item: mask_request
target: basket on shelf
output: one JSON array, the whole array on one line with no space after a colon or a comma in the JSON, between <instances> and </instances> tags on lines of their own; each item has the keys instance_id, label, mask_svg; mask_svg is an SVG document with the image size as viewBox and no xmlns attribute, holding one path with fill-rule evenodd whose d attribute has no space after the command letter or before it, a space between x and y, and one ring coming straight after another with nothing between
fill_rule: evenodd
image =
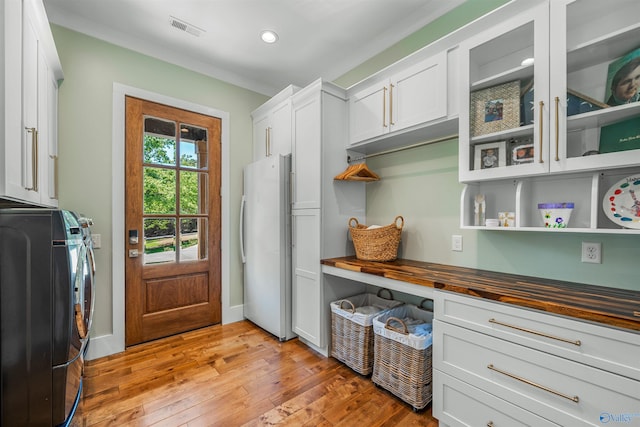
<instances>
[{"instance_id":1,"label":"basket on shelf","mask_svg":"<svg viewBox=\"0 0 640 427\"><path fill-rule=\"evenodd\" d=\"M387 289L380 289L377 294L361 294L330 303L331 309L331 323L332 333L331 356L341 361L355 371L363 375L371 374L373 367L374 338L373 327L373 318L389 309L403 304L402 302L393 300L393 294ZM388 299L381 296L382 291L387 291L389 295Z\"/></svg>"},{"instance_id":2,"label":"basket on shelf","mask_svg":"<svg viewBox=\"0 0 640 427\"><path fill-rule=\"evenodd\" d=\"M392 224L374 228L359 224L356 218L350 218L349 223L349 229L354 245L357 259L371 261L392 261L397 258L398 246L400 242L404 220L402 216L397 216Z\"/></svg>"},{"instance_id":3,"label":"basket on shelf","mask_svg":"<svg viewBox=\"0 0 640 427\"><path fill-rule=\"evenodd\" d=\"M374 346L374 363L372 377L373 382L389 391L409 404L416 410L424 409L431 400L432 394L432 335L431 326L433 318L433 313L422 308L423 303L430 300L423 300L419 307L409 304L393 308L374 318L373 323L375 337Z\"/></svg>"}]
</instances>

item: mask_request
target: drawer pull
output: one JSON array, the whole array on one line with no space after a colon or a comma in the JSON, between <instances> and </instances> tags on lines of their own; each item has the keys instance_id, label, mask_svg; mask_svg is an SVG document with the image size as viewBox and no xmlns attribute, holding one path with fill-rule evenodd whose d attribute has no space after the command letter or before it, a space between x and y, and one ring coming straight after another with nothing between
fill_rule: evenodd
<instances>
[{"instance_id":1,"label":"drawer pull","mask_svg":"<svg viewBox=\"0 0 640 427\"><path fill-rule=\"evenodd\" d=\"M548 334L533 330L501 322L491 318L489 322L528 333L564 342L578 346L581 346L581 340L572 340Z\"/></svg>"},{"instance_id":2,"label":"drawer pull","mask_svg":"<svg viewBox=\"0 0 640 427\"><path fill-rule=\"evenodd\" d=\"M489 421L486 425L486 427L494 427L494 425L492 421Z\"/></svg>"},{"instance_id":3,"label":"drawer pull","mask_svg":"<svg viewBox=\"0 0 640 427\"><path fill-rule=\"evenodd\" d=\"M494 367L492 364L488 364L487 368L494 371L524 383L535 387L577 403L579 400L579 396L570 396L552 389L518 376Z\"/></svg>"}]
</instances>

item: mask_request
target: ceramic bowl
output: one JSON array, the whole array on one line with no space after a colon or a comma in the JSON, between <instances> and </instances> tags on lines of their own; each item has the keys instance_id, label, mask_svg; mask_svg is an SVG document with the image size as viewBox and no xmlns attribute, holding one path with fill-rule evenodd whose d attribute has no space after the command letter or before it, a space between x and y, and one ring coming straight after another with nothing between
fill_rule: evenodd
<instances>
[{"instance_id":1,"label":"ceramic bowl","mask_svg":"<svg viewBox=\"0 0 640 427\"><path fill-rule=\"evenodd\" d=\"M560 203L541 203L537 205L542 218L543 226L547 228L567 228L572 211L574 207L574 202L564 202Z\"/></svg>"}]
</instances>

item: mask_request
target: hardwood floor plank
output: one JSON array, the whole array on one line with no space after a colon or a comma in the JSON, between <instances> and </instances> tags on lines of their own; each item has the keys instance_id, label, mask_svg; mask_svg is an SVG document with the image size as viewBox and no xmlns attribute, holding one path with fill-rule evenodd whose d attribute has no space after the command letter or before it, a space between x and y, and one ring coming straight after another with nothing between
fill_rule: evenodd
<instances>
[{"instance_id":1,"label":"hardwood floor plank","mask_svg":"<svg viewBox=\"0 0 640 427\"><path fill-rule=\"evenodd\" d=\"M411 407L384 390L377 388L367 377L361 376L333 358L326 358L294 339L284 343L247 321L224 325L218 325L131 347L122 353L87 362L85 372L83 400L71 425L92 427L115 426L137 427L268 426L274 425L327 427L342 426L417 426L438 427L437 421L431 417L431 409L415 414Z\"/></svg>"}]
</instances>

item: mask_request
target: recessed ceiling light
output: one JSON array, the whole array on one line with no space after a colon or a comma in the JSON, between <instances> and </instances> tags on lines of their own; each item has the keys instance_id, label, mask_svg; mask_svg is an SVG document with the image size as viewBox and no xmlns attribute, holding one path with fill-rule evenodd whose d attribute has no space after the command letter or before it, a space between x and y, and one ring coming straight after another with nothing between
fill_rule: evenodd
<instances>
[{"instance_id":1,"label":"recessed ceiling light","mask_svg":"<svg viewBox=\"0 0 640 427\"><path fill-rule=\"evenodd\" d=\"M270 44L274 43L278 40L278 36L274 31L270 30L265 30L261 32L261 38L265 43L269 43Z\"/></svg>"}]
</instances>

